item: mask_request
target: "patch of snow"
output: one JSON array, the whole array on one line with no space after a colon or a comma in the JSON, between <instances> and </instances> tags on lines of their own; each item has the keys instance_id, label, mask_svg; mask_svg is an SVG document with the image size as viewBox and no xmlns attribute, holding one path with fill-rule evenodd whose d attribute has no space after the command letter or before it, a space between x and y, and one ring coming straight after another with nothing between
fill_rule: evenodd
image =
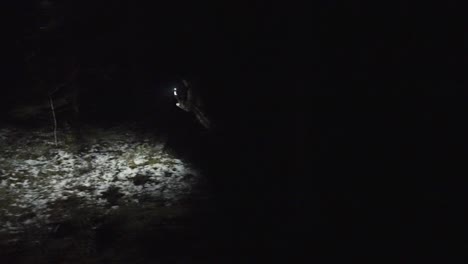
<instances>
[{"instance_id":1,"label":"patch of snow","mask_svg":"<svg viewBox=\"0 0 468 264\"><path fill-rule=\"evenodd\" d=\"M137 156L139 157L134 158L133 162L137 165L140 165L145 163L149 160L147 159L146 158L142 156Z\"/></svg>"},{"instance_id":2,"label":"patch of snow","mask_svg":"<svg viewBox=\"0 0 468 264\"><path fill-rule=\"evenodd\" d=\"M35 160L27 160L23 162L26 163L28 165L32 166L45 164L47 162Z\"/></svg>"},{"instance_id":3,"label":"patch of snow","mask_svg":"<svg viewBox=\"0 0 468 264\"><path fill-rule=\"evenodd\" d=\"M172 204L190 194L192 184L195 180L186 181L183 176L190 174L198 176L197 171L182 161L163 152L161 142L151 144L152 140L138 136L133 131L111 131L104 132L112 135L112 139L99 144L94 144L78 154L65 149L56 150L54 145L49 146L44 139L53 135L39 132L29 132L21 134L21 142L34 142L34 144L23 144L23 149L17 148L13 145L0 148L0 155L3 159L4 164L12 164L12 168L2 168L3 175L11 175L7 180L0 180L0 189L11 194L12 201L6 208L1 208L9 218L0 221L0 225L10 230L21 227L20 223L27 225L42 223L47 224L52 216L55 221L68 217L65 212L54 213L53 205L71 198L80 199L81 203L99 208L104 214L109 205L108 194L114 190L121 196L120 202L139 203L139 195L148 195L165 201L166 204ZM40 154L37 158L20 159L21 155L12 155L24 153L34 153L35 147L41 143L43 148L49 149L50 156ZM0 130L0 136L10 137L12 133L19 133L12 130ZM36 217L18 222L18 218L28 212ZM10 214L9 208L20 208L23 212L19 215ZM149 164L148 161L156 158L161 162L156 164ZM133 162L133 168L128 162L129 156ZM120 207L113 205L111 209L116 210ZM65 207L66 211L74 208ZM135 149L139 149L138 153L134 153Z\"/></svg>"},{"instance_id":4,"label":"patch of snow","mask_svg":"<svg viewBox=\"0 0 468 264\"><path fill-rule=\"evenodd\" d=\"M28 225L35 223L35 222L37 222L32 219L28 219L24 221L23 224Z\"/></svg>"}]
</instances>

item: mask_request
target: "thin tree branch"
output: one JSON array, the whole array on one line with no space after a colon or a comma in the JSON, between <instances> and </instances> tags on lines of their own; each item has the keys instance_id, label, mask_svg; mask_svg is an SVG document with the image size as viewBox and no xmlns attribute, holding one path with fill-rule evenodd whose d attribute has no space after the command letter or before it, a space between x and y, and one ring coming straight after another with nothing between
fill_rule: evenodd
<instances>
[{"instance_id":1,"label":"thin tree branch","mask_svg":"<svg viewBox=\"0 0 468 264\"><path fill-rule=\"evenodd\" d=\"M50 95L49 94L49 99L52 112L53 119L54 123L54 142L56 146L58 145L57 134L57 122L55 112L52 96Z\"/></svg>"}]
</instances>

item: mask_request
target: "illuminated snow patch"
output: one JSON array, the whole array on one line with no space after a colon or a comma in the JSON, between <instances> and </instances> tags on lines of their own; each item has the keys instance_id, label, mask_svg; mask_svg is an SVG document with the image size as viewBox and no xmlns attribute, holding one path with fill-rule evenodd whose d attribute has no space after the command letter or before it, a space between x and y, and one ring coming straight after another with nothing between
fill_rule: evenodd
<instances>
[{"instance_id":1,"label":"illuminated snow patch","mask_svg":"<svg viewBox=\"0 0 468 264\"><path fill-rule=\"evenodd\" d=\"M139 204L156 201L164 205L174 204L190 196L196 183L201 176L191 165L163 151L163 144L155 138L120 128L120 129L99 130L100 137L90 139L88 143L78 146L62 143L57 147L50 145L51 133L42 131L25 131L9 129L0 129L0 190L0 232L18 232L28 226L42 226L62 221L67 217L66 211L72 206L84 206L98 208L103 214L127 204Z\"/></svg>"}]
</instances>

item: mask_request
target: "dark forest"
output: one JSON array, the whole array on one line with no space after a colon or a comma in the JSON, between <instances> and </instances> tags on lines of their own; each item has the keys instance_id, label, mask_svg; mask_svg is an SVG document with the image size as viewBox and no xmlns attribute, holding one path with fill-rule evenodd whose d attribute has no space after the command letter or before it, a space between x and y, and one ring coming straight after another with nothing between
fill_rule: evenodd
<instances>
[{"instance_id":1,"label":"dark forest","mask_svg":"<svg viewBox=\"0 0 468 264\"><path fill-rule=\"evenodd\" d=\"M366 258L391 259L399 263L413 263L420 259L455 255L467 248L464 221L466 180L462 169L466 155L466 132L467 96L463 71L466 57L461 9L450 3L370 2L316 1L310 4L270 1L161 1L150 3L128 1L25 0L3 3L2 68L0 100L0 263L258 263L284 256L289 263L312 263L311 259L350 260ZM454 236L464 239L464 245L454 241Z\"/></svg>"}]
</instances>

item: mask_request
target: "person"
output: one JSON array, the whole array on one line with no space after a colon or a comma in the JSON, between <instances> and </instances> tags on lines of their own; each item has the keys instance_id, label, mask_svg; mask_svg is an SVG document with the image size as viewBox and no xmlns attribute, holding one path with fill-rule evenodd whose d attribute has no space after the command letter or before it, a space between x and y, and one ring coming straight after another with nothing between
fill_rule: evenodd
<instances>
[{"instance_id":1,"label":"person","mask_svg":"<svg viewBox=\"0 0 468 264\"><path fill-rule=\"evenodd\" d=\"M196 117L199 122L207 129L211 129L211 123L202 109L203 107L201 99L199 95L195 93L191 85L184 79L179 87L174 88L174 96L177 101L176 106L187 112L192 112Z\"/></svg>"}]
</instances>

